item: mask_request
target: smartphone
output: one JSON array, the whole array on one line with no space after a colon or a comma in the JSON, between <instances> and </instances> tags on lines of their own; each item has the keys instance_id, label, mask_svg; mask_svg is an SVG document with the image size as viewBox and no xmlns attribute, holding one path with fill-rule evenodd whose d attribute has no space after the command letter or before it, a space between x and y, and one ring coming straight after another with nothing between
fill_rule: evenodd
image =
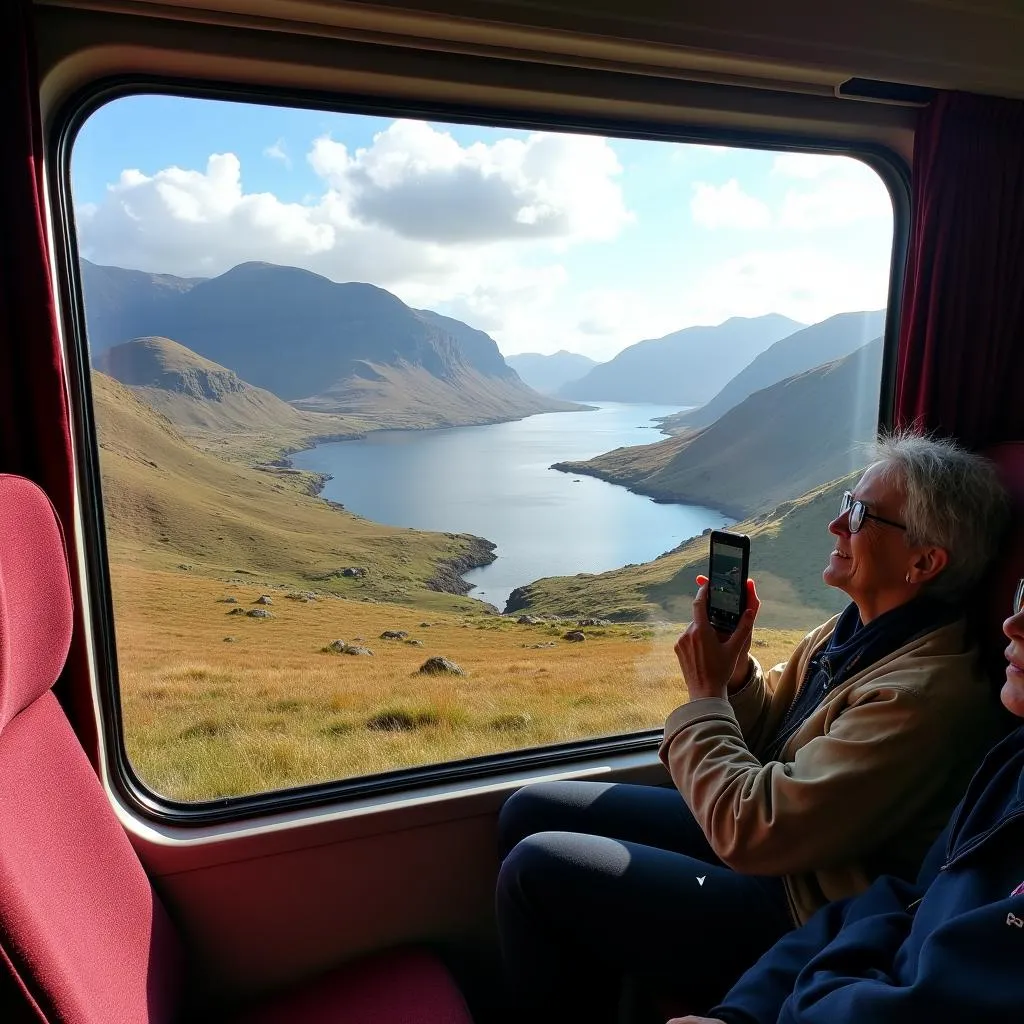
<instances>
[{"instance_id":1,"label":"smartphone","mask_svg":"<svg viewBox=\"0 0 1024 1024\"><path fill-rule=\"evenodd\" d=\"M724 632L734 631L746 606L746 583L748 576L750 542L748 536L722 531L713 531L711 535L708 579L708 619L715 628Z\"/></svg>"}]
</instances>

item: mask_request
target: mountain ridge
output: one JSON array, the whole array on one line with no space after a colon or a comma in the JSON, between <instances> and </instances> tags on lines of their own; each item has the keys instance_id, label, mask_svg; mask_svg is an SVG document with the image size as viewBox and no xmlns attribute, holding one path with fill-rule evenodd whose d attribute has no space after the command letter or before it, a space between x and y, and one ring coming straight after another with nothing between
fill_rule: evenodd
<instances>
[{"instance_id":1,"label":"mountain ridge","mask_svg":"<svg viewBox=\"0 0 1024 1024\"><path fill-rule=\"evenodd\" d=\"M659 338L640 341L624 349L612 359L593 368L582 378L564 385L558 392L559 397L575 400L635 402L683 406L698 406L709 400L762 351L780 339L805 326L777 313L753 318L733 317L716 326L687 327Z\"/></svg>"},{"instance_id":2,"label":"mountain ridge","mask_svg":"<svg viewBox=\"0 0 1024 1024\"><path fill-rule=\"evenodd\" d=\"M284 401L301 403L307 411L373 418L374 426L428 428L515 419L536 413L579 409L578 405L540 395L525 385L504 360L490 336L441 314L414 310L386 290L362 282L339 284L306 270L257 262L243 263L212 279L181 279L83 263L87 322L95 361L108 349L127 340L114 333L130 326L136 329L130 337L166 337ZM125 310L112 309L128 294L132 297Z\"/></svg>"},{"instance_id":3,"label":"mountain ridge","mask_svg":"<svg viewBox=\"0 0 1024 1024\"><path fill-rule=\"evenodd\" d=\"M588 461L555 463L553 469L591 475L661 501L702 504L740 519L845 475L864 462L857 449L875 437L883 341L878 338L848 355L791 377L752 394L706 427L640 447L616 449Z\"/></svg>"},{"instance_id":4,"label":"mountain ridge","mask_svg":"<svg viewBox=\"0 0 1024 1024\"><path fill-rule=\"evenodd\" d=\"M553 394L564 385L581 378L600 363L587 356L562 349L552 354L532 353L521 353L505 357L507 362L527 384L542 393Z\"/></svg>"},{"instance_id":5,"label":"mountain ridge","mask_svg":"<svg viewBox=\"0 0 1024 1024\"><path fill-rule=\"evenodd\" d=\"M733 378L706 404L696 409L663 418L659 421L663 430L672 433L682 429L708 426L753 393L787 378L849 354L879 335L884 328L885 310L841 313L795 332L777 341L759 354Z\"/></svg>"}]
</instances>

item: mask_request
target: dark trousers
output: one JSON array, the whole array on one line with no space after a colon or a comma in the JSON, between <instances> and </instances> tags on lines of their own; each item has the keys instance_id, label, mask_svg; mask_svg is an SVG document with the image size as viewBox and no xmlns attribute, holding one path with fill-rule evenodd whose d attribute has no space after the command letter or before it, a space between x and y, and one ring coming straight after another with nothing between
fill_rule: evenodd
<instances>
[{"instance_id":1,"label":"dark trousers","mask_svg":"<svg viewBox=\"0 0 1024 1024\"><path fill-rule=\"evenodd\" d=\"M792 927L781 879L739 875L719 861L680 795L674 789L588 782L559 782L525 787L506 802L500 817L501 867L495 901L509 997L520 1020L598 1023L614 1019L624 976L655 992L677 1012L695 1012L714 1004L746 968Z\"/></svg>"}]
</instances>

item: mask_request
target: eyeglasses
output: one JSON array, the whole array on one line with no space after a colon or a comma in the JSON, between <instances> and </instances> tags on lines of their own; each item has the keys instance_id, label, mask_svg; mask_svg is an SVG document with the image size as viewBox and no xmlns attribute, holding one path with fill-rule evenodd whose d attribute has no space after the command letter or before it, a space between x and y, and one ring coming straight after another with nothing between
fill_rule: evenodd
<instances>
[{"instance_id":1,"label":"eyeglasses","mask_svg":"<svg viewBox=\"0 0 1024 1024\"><path fill-rule=\"evenodd\" d=\"M848 514L848 528L850 535L859 532L865 520L870 519L903 530L908 529L905 525L868 512L867 507L863 501L855 500L851 492L847 491L843 494L839 515Z\"/></svg>"},{"instance_id":2,"label":"eyeglasses","mask_svg":"<svg viewBox=\"0 0 1024 1024\"><path fill-rule=\"evenodd\" d=\"M1024 606L1024 578L1018 581L1013 600L1013 616L1019 615Z\"/></svg>"}]
</instances>

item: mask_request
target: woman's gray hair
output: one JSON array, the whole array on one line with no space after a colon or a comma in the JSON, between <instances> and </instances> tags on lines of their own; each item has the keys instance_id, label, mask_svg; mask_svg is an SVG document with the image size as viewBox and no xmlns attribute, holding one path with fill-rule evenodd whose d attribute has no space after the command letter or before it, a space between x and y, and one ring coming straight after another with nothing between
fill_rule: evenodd
<instances>
[{"instance_id":1,"label":"woman's gray hair","mask_svg":"<svg viewBox=\"0 0 1024 1024\"><path fill-rule=\"evenodd\" d=\"M1009 519L1009 504L1007 496L990 461L959 446L953 441L925 436L907 430L883 435L874 447L875 460L896 474L904 495L903 517L908 545L936 545L948 553L948 566L927 586L928 594L948 600L962 600L980 579L1000 544Z\"/></svg>"}]
</instances>

